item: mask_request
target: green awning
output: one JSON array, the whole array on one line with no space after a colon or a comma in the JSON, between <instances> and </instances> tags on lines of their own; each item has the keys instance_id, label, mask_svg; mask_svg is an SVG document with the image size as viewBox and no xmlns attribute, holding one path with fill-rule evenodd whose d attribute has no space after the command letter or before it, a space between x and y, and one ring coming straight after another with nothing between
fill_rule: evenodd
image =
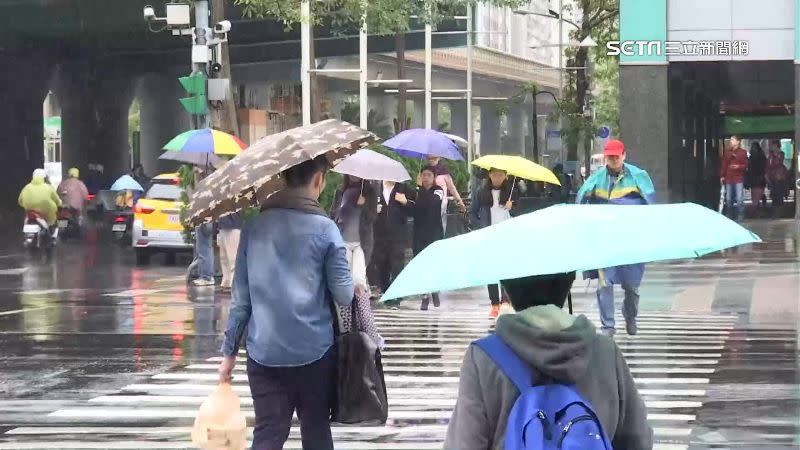
<instances>
[{"instance_id":1,"label":"green awning","mask_svg":"<svg viewBox=\"0 0 800 450\"><path fill-rule=\"evenodd\" d=\"M786 133L794 133L795 118L794 115L782 115L780 116L725 116L724 127L724 135L731 135L736 134L745 135L756 135Z\"/></svg>"}]
</instances>

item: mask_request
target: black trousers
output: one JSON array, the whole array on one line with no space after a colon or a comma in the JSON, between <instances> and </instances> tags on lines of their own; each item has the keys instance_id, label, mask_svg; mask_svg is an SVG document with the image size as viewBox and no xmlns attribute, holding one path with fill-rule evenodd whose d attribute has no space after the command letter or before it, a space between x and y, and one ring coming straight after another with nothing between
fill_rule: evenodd
<instances>
[{"instance_id":1,"label":"black trousers","mask_svg":"<svg viewBox=\"0 0 800 450\"><path fill-rule=\"evenodd\" d=\"M308 365L295 367L265 367L248 358L247 371L256 416L253 437L252 450L281 450L289 436L293 415L296 409L300 424L303 450L334 450L330 424L330 410L335 397L336 363L335 352L332 347L322 358Z\"/></svg>"},{"instance_id":2,"label":"black trousers","mask_svg":"<svg viewBox=\"0 0 800 450\"><path fill-rule=\"evenodd\" d=\"M402 270L405 264L405 245L402 241L381 240L376 242L372 257L372 262L375 278L373 278L377 286L384 292L388 289L391 283L399 274Z\"/></svg>"},{"instance_id":3,"label":"black trousers","mask_svg":"<svg viewBox=\"0 0 800 450\"><path fill-rule=\"evenodd\" d=\"M492 305L499 305L501 302L501 296L503 301L507 301L506 297L505 292L501 293L499 284L491 284L486 286L489 294L489 297Z\"/></svg>"}]
</instances>

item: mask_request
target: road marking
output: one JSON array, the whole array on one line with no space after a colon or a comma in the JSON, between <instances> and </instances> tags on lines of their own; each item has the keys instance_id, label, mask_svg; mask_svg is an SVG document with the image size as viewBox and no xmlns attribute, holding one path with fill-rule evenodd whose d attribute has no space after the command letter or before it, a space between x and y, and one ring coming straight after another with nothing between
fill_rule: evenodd
<instances>
[{"instance_id":1,"label":"road marking","mask_svg":"<svg viewBox=\"0 0 800 450\"><path fill-rule=\"evenodd\" d=\"M40 306L42 307L38 307L26 308L17 310L7 311L0 312L0 316L10 315L31 312L52 308L55 306Z\"/></svg>"}]
</instances>

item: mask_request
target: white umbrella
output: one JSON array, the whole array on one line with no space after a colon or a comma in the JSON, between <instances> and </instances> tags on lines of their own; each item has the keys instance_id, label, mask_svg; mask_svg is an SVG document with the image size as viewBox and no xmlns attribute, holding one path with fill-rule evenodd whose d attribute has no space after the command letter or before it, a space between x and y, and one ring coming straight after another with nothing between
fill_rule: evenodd
<instances>
[{"instance_id":1,"label":"white umbrella","mask_svg":"<svg viewBox=\"0 0 800 450\"><path fill-rule=\"evenodd\" d=\"M367 180L403 182L411 179L405 168L400 162L374 151L367 149L363 149L346 158L331 170L341 174L353 176Z\"/></svg>"},{"instance_id":2,"label":"white umbrella","mask_svg":"<svg viewBox=\"0 0 800 450\"><path fill-rule=\"evenodd\" d=\"M442 134L444 134L455 143L459 146L462 147L467 147L469 142L465 139L457 135L445 133Z\"/></svg>"}]
</instances>

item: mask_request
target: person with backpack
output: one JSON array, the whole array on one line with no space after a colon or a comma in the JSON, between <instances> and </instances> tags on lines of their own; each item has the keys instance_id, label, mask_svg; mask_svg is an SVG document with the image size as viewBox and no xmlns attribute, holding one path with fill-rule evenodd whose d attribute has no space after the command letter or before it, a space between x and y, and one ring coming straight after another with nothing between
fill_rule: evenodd
<instances>
[{"instance_id":1,"label":"person with backpack","mask_svg":"<svg viewBox=\"0 0 800 450\"><path fill-rule=\"evenodd\" d=\"M517 314L503 314L497 320L495 334L474 342L468 347L461 368L457 402L450 421L444 446L446 450L496 449L513 450L556 448L591 450L652 450L653 432L647 421L646 407L620 350L612 339L597 332L590 320L583 315L573 316L562 310L575 278L575 272L533 276L500 281Z\"/></svg>"}]
</instances>

